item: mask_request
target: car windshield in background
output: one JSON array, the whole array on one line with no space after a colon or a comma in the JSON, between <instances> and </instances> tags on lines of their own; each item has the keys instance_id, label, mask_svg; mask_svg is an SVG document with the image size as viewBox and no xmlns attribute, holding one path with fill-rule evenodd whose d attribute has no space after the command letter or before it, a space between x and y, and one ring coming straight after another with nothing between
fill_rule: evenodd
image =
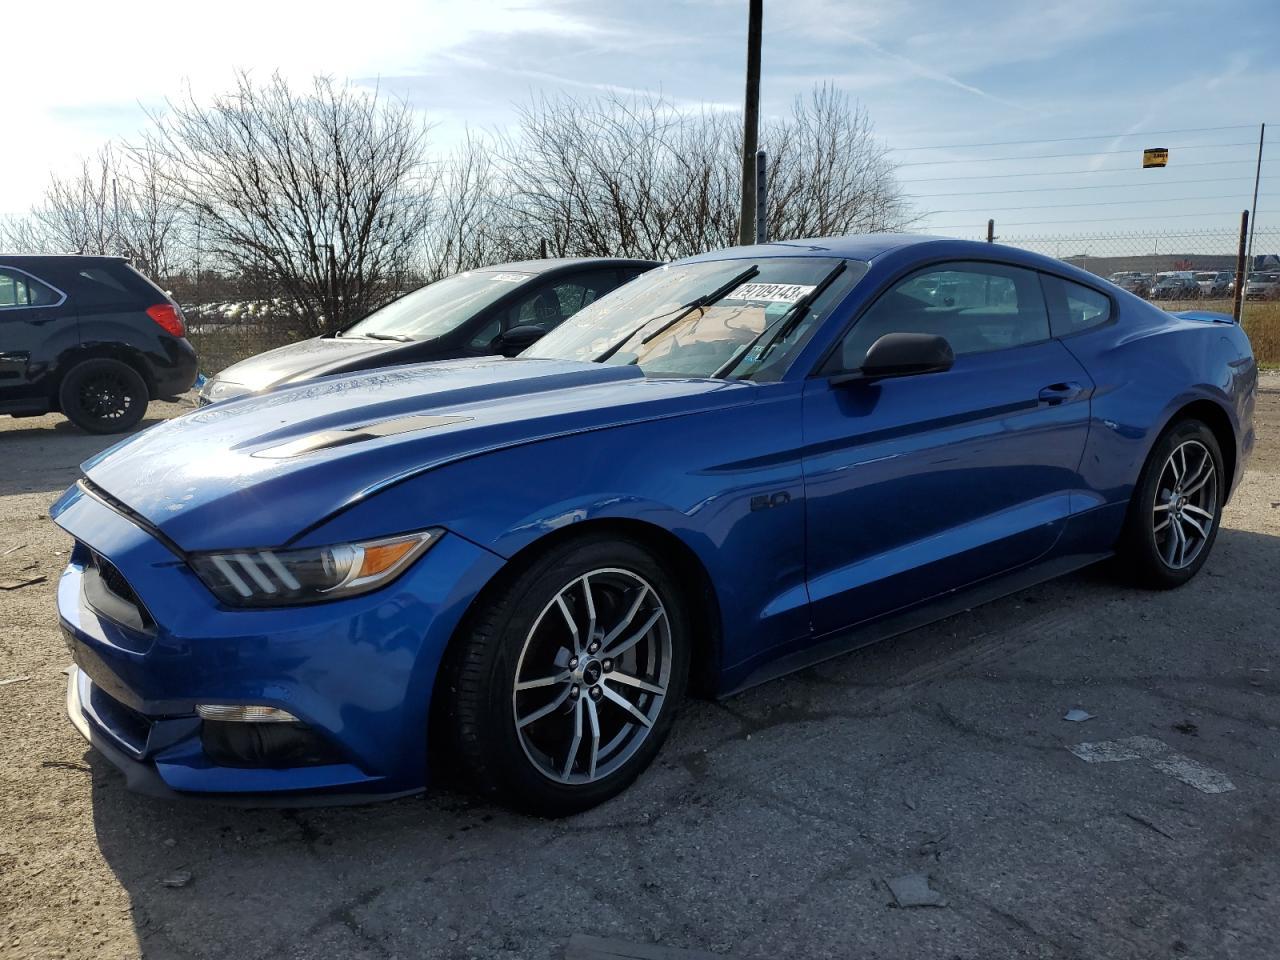
<instances>
[{"instance_id":1,"label":"car windshield in background","mask_svg":"<svg viewBox=\"0 0 1280 960\"><path fill-rule=\"evenodd\" d=\"M707 261L667 266L653 270L580 311L521 356L638 365L648 375L701 377L728 376L764 380L777 379L823 319L865 274L869 265L858 261L807 257Z\"/></svg>"},{"instance_id":2,"label":"car windshield in background","mask_svg":"<svg viewBox=\"0 0 1280 960\"><path fill-rule=\"evenodd\" d=\"M358 338L421 340L442 336L476 315L518 285L530 279L534 274L511 271L469 271L440 280L400 298L374 312L342 332L339 336Z\"/></svg>"}]
</instances>

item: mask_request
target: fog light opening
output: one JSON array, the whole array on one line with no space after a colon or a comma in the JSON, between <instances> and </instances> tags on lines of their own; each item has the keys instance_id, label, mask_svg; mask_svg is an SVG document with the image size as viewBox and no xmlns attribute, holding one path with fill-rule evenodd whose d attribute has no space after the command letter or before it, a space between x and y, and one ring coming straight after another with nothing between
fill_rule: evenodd
<instances>
[{"instance_id":1,"label":"fog light opening","mask_svg":"<svg viewBox=\"0 0 1280 960\"><path fill-rule=\"evenodd\" d=\"M299 723L298 719L287 711L276 707L256 705L199 704L195 706L197 715L205 720L250 723Z\"/></svg>"}]
</instances>

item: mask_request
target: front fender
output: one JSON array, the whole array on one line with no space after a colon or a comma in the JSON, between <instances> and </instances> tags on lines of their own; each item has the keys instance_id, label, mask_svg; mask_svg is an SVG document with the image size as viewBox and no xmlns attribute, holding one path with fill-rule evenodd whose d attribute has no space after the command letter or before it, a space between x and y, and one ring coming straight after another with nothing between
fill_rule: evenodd
<instances>
[{"instance_id":1,"label":"front fender","mask_svg":"<svg viewBox=\"0 0 1280 960\"><path fill-rule=\"evenodd\" d=\"M800 385L779 383L758 386L754 402L664 420L632 423L605 430L556 437L455 462L390 487L340 513L297 542L313 545L437 525L507 559L550 535L582 522L616 519L647 524L679 539L703 566L723 614L725 667L757 655L773 646L808 635L808 599L804 581L804 511L800 448Z\"/></svg>"}]
</instances>

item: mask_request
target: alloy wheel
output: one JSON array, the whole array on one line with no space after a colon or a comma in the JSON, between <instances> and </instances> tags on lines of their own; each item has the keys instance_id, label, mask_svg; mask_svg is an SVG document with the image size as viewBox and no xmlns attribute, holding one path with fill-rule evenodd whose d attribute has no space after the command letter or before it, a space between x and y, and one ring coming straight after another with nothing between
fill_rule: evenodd
<instances>
[{"instance_id":1,"label":"alloy wheel","mask_svg":"<svg viewBox=\"0 0 1280 960\"><path fill-rule=\"evenodd\" d=\"M124 379L109 372L103 372L85 379L78 392L77 401L82 411L90 417L103 423L111 423L126 418L136 400L131 391L130 386Z\"/></svg>"},{"instance_id":2,"label":"alloy wheel","mask_svg":"<svg viewBox=\"0 0 1280 960\"><path fill-rule=\"evenodd\" d=\"M601 568L582 575L561 588L543 608L526 637L517 664L512 694L513 720L523 752L541 774L560 784L581 785L602 780L626 764L644 743L665 705L673 660L670 619L660 596L642 576L621 568Z\"/></svg>"},{"instance_id":3,"label":"alloy wheel","mask_svg":"<svg viewBox=\"0 0 1280 960\"><path fill-rule=\"evenodd\" d=\"M1217 515L1218 495L1217 469L1212 455L1204 444L1196 440L1187 440L1175 447L1161 470L1152 513L1152 526L1158 552L1164 564L1174 570L1188 567L1196 560L1209 541Z\"/></svg>"}]
</instances>

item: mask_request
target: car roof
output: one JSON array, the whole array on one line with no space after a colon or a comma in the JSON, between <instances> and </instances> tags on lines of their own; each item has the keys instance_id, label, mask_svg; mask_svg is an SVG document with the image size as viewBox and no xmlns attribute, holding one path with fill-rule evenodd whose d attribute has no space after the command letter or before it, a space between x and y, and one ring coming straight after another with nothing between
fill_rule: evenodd
<instances>
[{"instance_id":1,"label":"car roof","mask_svg":"<svg viewBox=\"0 0 1280 960\"><path fill-rule=\"evenodd\" d=\"M887 255L908 248L917 248L921 258L995 260L1069 277L1083 283L1099 284L1107 281L1066 261L1019 248L1001 244L920 234L876 233L844 236L799 239L723 249L687 258L678 262L689 263L707 260L741 259L775 257L833 257L870 262Z\"/></svg>"},{"instance_id":2,"label":"car roof","mask_svg":"<svg viewBox=\"0 0 1280 960\"><path fill-rule=\"evenodd\" d=\"M78 254L40 254L10 253L0 252L0 260L11 261L23 261L42 262L65 261L112 262L121 262L128 261L126 257L114 255Z\"/></svg>"},{"instance_id":3,"label":"car roof","mask_svg":"<svg viewBox=\"0 0 1280 960\"><path fill-rule=\"evenodd\" d=\"M710 259L792 256L836 257L868 261L905 246L943 241L950 243L967 243L941 237L916 234L886 233L873 233L830 237L805 238L726 248L686 258L684 263Z\"/></svg>"},{"instance_id":4,"label":"car roof","mask_svg":"<svg viewBox=\"0 0 1280 960\"><path fill-rule=\"evenodd\" d=\"M515 261L474 268L471 272L497 272L502 271L538 274L560 269L588 266L596 267L621 266L637 266L652 267L660 265L661 261L632 258L583 257L581 258L552 258Z\"/></svg>"}]
</instances>

